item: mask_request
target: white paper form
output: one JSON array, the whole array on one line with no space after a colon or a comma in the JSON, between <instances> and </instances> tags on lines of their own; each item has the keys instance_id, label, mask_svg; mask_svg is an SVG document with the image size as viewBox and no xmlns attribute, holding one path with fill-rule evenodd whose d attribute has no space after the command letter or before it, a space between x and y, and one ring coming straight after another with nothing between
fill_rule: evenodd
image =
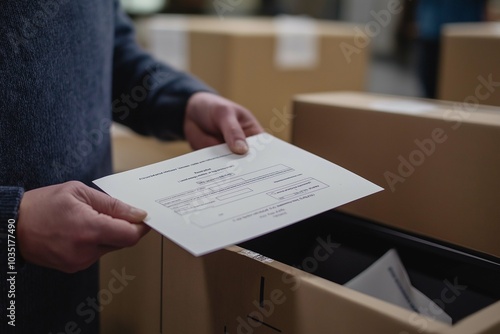
<instances>
[{"instance_id":1,"label":"white paper form","mask_svg":"<svg viewBox=\"0 0 500 334\"><path fill-rule=\"evenodd\" d=\"M198 256L262 235L349 202L382 190L382 188L330 162L265 133L247 138L250 149L246 155L238 155L231 153L226 144L210 147L158 163L95 180L95 184L110 195L127 203L147 211L146 224L193 254Z\"/></svg>"}]
</instances>

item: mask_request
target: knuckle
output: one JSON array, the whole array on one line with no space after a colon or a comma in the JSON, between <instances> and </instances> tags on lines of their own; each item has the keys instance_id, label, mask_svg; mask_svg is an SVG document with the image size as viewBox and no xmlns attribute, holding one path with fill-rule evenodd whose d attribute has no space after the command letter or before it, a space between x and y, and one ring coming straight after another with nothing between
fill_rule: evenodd
<instances>
[{"instance_id":1,"label":"knuckle","mask_svg":"<svg viewBox=\"0 0 500 334\"><path fill-rule=\"evenodd\" d=\"M77 197L83 200L88 200L88 194L86 191L87 186L81 182L79 181L69 181L63 184L62 185L62 192L60 193L67 193Z\"/></svg>"},{"instance_id":2,"label":"knuckle","mask_svg":"<svg viewBox=\"0 0 500 334\"><path fill-rule=\"evenodd\" d=\"M120 209L120 205L121 203L115 198L109 197L109 204L108 202L110 212L117 213L118 213L119 209Z\"/></svg>"},{"instance_id":3,"label":"knuckle","mask_svg":"<svg viewBox=\"0 0 500 334\"><path fill-rule=\"evenodd\" d=\"M71 189L79 189L85 186L84 185L82 182L78 181L69 181L63 184L63 185L68 188Z\"/></svg>"},{"instance_id":4,"label":"knuckle","mask_svg":"<svg viewBox=\"0 0 500 334\"><path fill-rule=\"evenodd\" d=\"M223 103L225 104L220 104L214 109L216 116L221 117L226 117L230 115L233 111L233 107L232 109L230 105Z\"/></svg>"}]
</instances>

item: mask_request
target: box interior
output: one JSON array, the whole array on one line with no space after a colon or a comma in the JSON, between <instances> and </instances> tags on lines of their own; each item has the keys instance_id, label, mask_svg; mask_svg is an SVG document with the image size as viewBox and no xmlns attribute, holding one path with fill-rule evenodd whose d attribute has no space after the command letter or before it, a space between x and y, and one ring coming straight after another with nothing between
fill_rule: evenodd
<instances>
[{"instance_id":1,"label":"box interior","mask_svg":"<svg viewBox=\"0 0 500 334\"><path fill-rule=\"evenodd\" d=\"M500 300L500 259L489 255L475 252L424 237L332 210L275 232L240 244L240 246L289 265L296 267L339 284L343 284L363 271L391 248L396 249L407 271L413 286L441 306L451 317L455 323L476 312ZM339 244L325 261L307 262L308 258L314 257L314 251L318 246L319 237L323 241ZM450 292L443 298L443 291L450 290L450 286L457 286L455 293L456 298L449 298Z\"/></svg>"}]
</instances>

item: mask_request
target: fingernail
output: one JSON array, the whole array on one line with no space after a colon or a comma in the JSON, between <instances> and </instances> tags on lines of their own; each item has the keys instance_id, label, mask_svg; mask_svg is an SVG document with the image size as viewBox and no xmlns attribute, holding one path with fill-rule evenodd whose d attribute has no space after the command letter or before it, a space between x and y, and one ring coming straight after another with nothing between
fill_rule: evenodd
<instances>
[{"instance_id":1,"label":"fingernail","mask_svg":"<svg viewBox=\"0 0 500 334\"><path fill-rule=\"evenodd\" d=\"M241 140L237 140L234 145L234 149L236 153L238 153L242 154L247 152L248 150L248 146L245 141Z\"/></svg>"},{"instance_id":2,"label":"fingernail","mask_svg":"<svg viewBox=\"0 0 500 334\"><path fill-rule=\"evenodd\" d=\"M130 212L132 216L143 217L145 218L147 216L147 212L141 209L133 207L131 207L130 210Z\"/></svg>"}]
</instances>

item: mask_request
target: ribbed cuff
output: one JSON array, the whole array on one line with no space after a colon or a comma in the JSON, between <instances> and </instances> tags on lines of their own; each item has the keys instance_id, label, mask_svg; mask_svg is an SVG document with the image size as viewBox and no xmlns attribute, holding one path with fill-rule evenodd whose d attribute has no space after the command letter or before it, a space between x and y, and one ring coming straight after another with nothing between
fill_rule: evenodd
<instances>
[{"instance_id":1,"label":"ribbed cuff","mask_svg":"<svg viewBox=\"0 0 500 334\"><path fill-rule=\"evenodd\" d=\"M0 232L4 232L6 228L7 223L9 219L13 219L17 220L18 212L21 199L24 193L24 189L20 187L0 187Z\"/></svg>"},{"instance_id":2,"label":"ribbed cuff","mask_svg":"<svg viewBox=\"0 0 500 334\"><path fill-rule=\"evenodd\" d=\"M19 248L19 242L17 236L17 229L18 215L20 203L24 193L24 189L21 187L9 187L1 186L0 191L0 255L7 251L8 247L13 246L9 243L9 235L13 235L14 238L10 237L10 240L15 241L16 256L16 260L15 264L16 270L21 268L24 266L25 262L20 253Z\"/></svg>"}]
</instances>

